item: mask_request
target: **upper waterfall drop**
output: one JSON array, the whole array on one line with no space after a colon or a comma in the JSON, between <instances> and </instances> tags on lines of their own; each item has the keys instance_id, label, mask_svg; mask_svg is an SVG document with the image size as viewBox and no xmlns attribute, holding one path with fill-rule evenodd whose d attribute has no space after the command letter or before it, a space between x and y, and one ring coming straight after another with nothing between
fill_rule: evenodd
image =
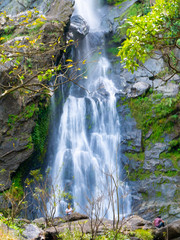
<instances>
[{"instance_id":1,"label":"upper waterfall drop","mask_svg":"<svg viewBox=\"0 0 180 240\"><path fill-rule=\"evenodd\" d=\"M54 180L58 180L58 187L68 192L73 196L73 204L77 212L84 212L89 199L98 199L101 195L103 204L101 209L109 219L113 219L113 207L110 200L114 186L112 183L112 178L116 180L118 184L116 195L120 198L114 197L114 204L123 206L119 214L122 216L130 214L130 206L131 204L129 191L127 183L123 181L123 175L121 159L121 131L119 118L116 107L116 99L115 95L118 90L115 85L113 79L109 79L108 72L111 65L105 54L105 50L102 45L99 53L99 46L91 46L91 40L88 34L77 49L78 62L87 57L86 68L86 78L83 78L84 74L82 71L82 78L78 83L83 86L83 90L75 85L71 85L70 93L63 107L63 112L61 117L57 134L57 146L52 169L52 176ZM95 35L100 29L100 23L95 6L95 0L80 0L76 0L75 7L75 14L81 15L87 22L90 27L91 37ZM60 212L60 204L57 207L57 216ZM95 59L94 61L94 55L98 55Z\"/></svg>"},{"instance_id":2,"label":"upper waterfall drop","mask_svg":"<svg viewBox=\"0 0 180 240\"><path fill-rule=\"evenodd\" d=\"M90 28L90 32L91 31L98 29L100 27L100 23L98 15L95 12L96 9L98 4L98 0L94 1L95 0L85 0L87 1L79 0L75 0L75 14L79 15L84 18L87 22Z\"/></svg>"}]
</instances>

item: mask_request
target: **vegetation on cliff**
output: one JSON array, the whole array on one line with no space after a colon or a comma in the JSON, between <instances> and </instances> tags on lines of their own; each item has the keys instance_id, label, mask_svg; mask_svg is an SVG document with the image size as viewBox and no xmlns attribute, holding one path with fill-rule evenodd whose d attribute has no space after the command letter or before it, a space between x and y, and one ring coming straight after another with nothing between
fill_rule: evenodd
<instances>
[{"instance_id":1,"label":"vegetation on cliff","mask_svg":"<svg viewBox=\"0 0 180 240\"><path fill-rule=\"evenodd\" d=\"M180 24L179 15L179 10L180 6L178 0L169 1L161 0L157 0L154 6L151 7L151 11L145 15L141 16L134 16L126 20L129 27L126 33L127 37L122 46L119 50L118 54L121 58L123 63L125 63L125 68L132 71L136 70L140 65L144 64L148 57L153 57L155 51L159 58L163 58L167 63L170 68L168 72L172 76L177 73L180 73L179 64L179 60L175 53L175 48L180 49L180 41L179 28Z\"/></svg>"},{"instance_id":2,"label":"vegetation on cliff","mask_svg":"<svg viewBox=\"0 0 180 240\"><path fill-rule=\"evenodd\" d=\"M38 94L43 94L48 95L57 88L61 84L58 80L59 77L64 77L64 82L73 81L73 78L68 76L69 70L73 65L68 62L63 65L60 60L68 45L72 44L73 40L68 43L64 43L63 34L65 24L56 20L49 20L37 10L22 13L14 17L9 17L5 12L0 14L1 21L4 21L4 27L0 33L0 63L5 73L6 71L6 78L1 80L0 89L0 99L11 93L17 92L22 95L26 95L31 98ZM49 82L53 75L57 77L50 84Z\"/></svg>"}]
</instances>

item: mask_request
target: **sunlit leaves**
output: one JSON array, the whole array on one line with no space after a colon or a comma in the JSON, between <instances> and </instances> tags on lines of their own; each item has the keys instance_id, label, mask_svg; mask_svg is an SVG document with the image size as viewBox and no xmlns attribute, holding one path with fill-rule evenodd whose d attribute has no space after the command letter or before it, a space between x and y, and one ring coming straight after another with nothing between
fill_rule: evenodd
<instances>
[{"instance_id":1,"label":"sunlit leaves","mask_svg":"<svg viewBox=\"0 0 180 240\"><path fill-rule=\"evenodd\" d=\"M28 94L30 98L35 94L41 94L50 95L50 92L54 91L61 83L58 81L58 77L68 75L64 78L66 82L70 81L69 73L71 73L73 79L77 78L78 74L76 74L77 68L77 64L71 59L67 59L63 66L59 61L58 56L59 52L66 52L67 46L74 44L74 40L69 40L65 47L62 37L62 33L59 26L63 24L57 21L55 26L52 20L46 20L46 16L40 15L39 11L31 10L13 17L15 19L11 23L5 12L0 14L0 15L6 22L0 40L0 63L4 70L7 71L8 84L0 87L1 92L0 97L1 98L12 92L17 91L21 94ZM54 87L50 86L48 82L53 78ZM52 32L49 32L48 27L46 27L52 24ZM43 26L46 22L48 24L43 27ZM85 64L86 60L82 63Z\"/></svg>"},{"instance_id":2,"label":"sunlit leaves","mask_svg":"<svg viewBox=\"0 0 180 240\"><path fill-rule=\"evenodd\" d=\"M124 67L133 72L139 66L139 62L144 63L148 57L153 55L154 50L161 50L172 43L172 41L176 41L178 33L175 26L178 20L178 10L179 12L178 0L172 0L174 1L166 0L157 0L155 5L151 8L153 10L146 15L140 16L134 16L127 20L127 22L130 26L126 33L127 37L123 44L119 49L118 56L121 56L122 61L125 65Z\"/></svg>"},{"instance_id":3,"label":"sunlit leaves","mask_svg":"<svg viewBox=\"0 0 180 240\"><path fill-rule=\"evenodd\" d=\"M69 59L67 59L66 62L73 62L73 60Z\"/></svg>"}]
</instances>

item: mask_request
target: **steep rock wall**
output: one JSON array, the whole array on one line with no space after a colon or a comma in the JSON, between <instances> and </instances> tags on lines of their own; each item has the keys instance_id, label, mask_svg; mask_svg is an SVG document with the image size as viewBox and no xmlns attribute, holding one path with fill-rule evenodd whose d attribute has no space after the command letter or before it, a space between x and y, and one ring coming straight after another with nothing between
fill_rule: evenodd
<instances>
[{"instance_id":1,"label":"steep rock wall","mask_svg":"<svg viewBox=\"0 0 180 240\"><path fill-rule=\"evenodd\" d=\"M104 21L107 27L107 53L111 61L111 75L121 87L122 91L117 94L117 107L119 114L121 125L121 139L122 159L124 167L124 179L128 179L132 197L132 214L136 213L146 219L151 220L158 214L163 216L163 218L170 222L180 217L180 208L179 204L180 196L180 158L179 147L180 127L179 123L180 115L180 102L179 89L180 77L177 75L165 82L157 76L154 80L152 73L157 75L167 69L166 63L161 59L157 60L153 59L149 59L145 64L145 68L140 68L133 74L124 69L120 63L120 59L114 55L115 49L125 38L123 30L120 30L121 39L118 43L116 35L117 27L124 23L124 19L119 20L115 18L122 14L122 9L114 6L110 6L105 8L109 10L109 15L104 16ZM124 4L129 7L134 3L126 1ZM176 56L180 52L176 50ZM116 38L116 42L111 40ZM126 18L127 12L124 15Z\"/></svg>"},{"instance_id":2,"label":"steep rock wall","mask_svg":"<svg viewBox=\"0 0 180 240\"><path fill-rule=\"evenodd\" d=\"M41 101L41 105L48 105L48 100L37 94L32 97L23 96L20 92L14 92L0 100L0 152L0 182L1 186L0 189L3 190L9 187L11 183L9 178L11 174L17 170L20 164L30 158L34 150L34 145L32 137L32 133L35 126L39 111L39 104ZM12 18L16 18L15 14L22 10L26 10L35 6L47 12L47 10L42 7L46 4L48 4L47 22L42 30L45 30L43 31L45 41L51 41L53 35L48 34L53 31L53 29L57 28L61 29L60 38L64 35L63 29L69 24L69 20L73 10L73 5L72 1L63 1L65 0L57 1L21 1L22 4L17 4L13 1L4 1L0 7L2 11L6 10L8 14L12 14ZM8 80L7 75L12 67L10 63L9 65L0 65L0 83L2 84L7 83ZM0 26L3 33L3 27L6 27L6 21L4 21L4 26ZM60 52L54 54L58 59ZM59 21L59 25L52 22L53 21ZM47 58L43 60L48 62L48 55Z\"/></svg>"},{"instance_id":3,"label":"steep rock wall","mask_svg":"<svg viewBox=\"0 0 180 240\"><path fill-rule=\"evenodd\" d=\"M151 221L158 213L170 222L180 217L180 210L179 205L180 193L179 189L180 185L180 159L178 143L180 134L180 127L179 122L180 116L179 105L180 101L179 94L179 86L180 80L178 74L166 83L159 79L149 80L152 78L146 70L140 69L133 74L121 69L120 73L124 88L124 92L119 94L117 105L121 121L122 140L121 140L124 168L128 177L132 195L132 213L136 213ZM159 73L163 69L164 65L163 61L159 62L150 58L146 64L149 69L152 68ZM139 89L138 86L144 86Z\"/></svg>"}]
</instances>

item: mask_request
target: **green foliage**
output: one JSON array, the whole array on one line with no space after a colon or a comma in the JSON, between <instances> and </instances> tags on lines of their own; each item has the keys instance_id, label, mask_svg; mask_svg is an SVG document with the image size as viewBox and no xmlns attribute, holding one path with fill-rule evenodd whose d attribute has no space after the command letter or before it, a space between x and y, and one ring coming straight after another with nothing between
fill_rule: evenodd
<instances>
[{"instance_id":1,"label":"green foliage","mask_svg":"<svg viewBox=\"0 0 180 240\"><path fill-rule=\"evenodd\" d=\"M170 151L174 151L175 149L180 155L180 137L178 137L178 138L173 140L169 142L169 146L170 145L168 150ZM172 115L171 118L173 118L178 121L179 116L175 114L176 115Z\"/></svg>"},{"instance_id":2,"label":"green foliage","mask_svg":"<svg viewBox=\"0 0 180 240\"><path fill-rule=\"evenodd\" d=\"M143 192L141 193L143 200L148 200L148 193L144 192L146 193Z\"/></svg>"},{"instance_id":3,"label":"green foliage","mask_svg":"<svg viewBox=\"0 0 180 240\"><path fill-rule=\"evenodd\" d=\"M129 239L128 235L126 235L120 232L112 230L107 231L104 235L105 236L101 236L96 238L98 240L102 240L100 239L105 240L110 240L117 239L124 240Z\"/></svg>"},{"instance_id":4,"label":"green foliage","mask_svg":"<svg viewBox=\"0 0 180 240\"><path fill-rule=\"evenodd\" d=\"M32 104L27 105L22 112L18 115L10 114L8 120L8 125L11 129L15 127L16 123L17 122L22 120L25 119L27 120L33 117L35 113L36 113L40 110L39 109L36 105L37 104L32 103Z\"/></svg>"},{"instance_id":5,"label":"green foliage","mask_svg":"<svg viewBox=\"0 0 180 240\"><path fill-rule=\"evenodd\" d=\"M42 94L46 96L49 96L52 89L47 82L61 70L61 64L55 64L56 60L57 52L62 51L66 52L67 45L63 44L62 33L58 28L53 30L51 39L44 39L44 30L39 29L47 22L45 17L38 11L34 9L18 16L18 19L12 19L4 13L0 13L0 16L6 17L6 27L0 32L0 60L1 66L8 63L10 81L8 81L7 86L0 86L0 98L3 98L4 96L14 92L19 92L22 96L27 95L31 98L36 94ZM66 63L64 69L66 69L64 73L68 72L67 68L70 68L75 65ZM55 87L60 86L55 79L54 83ZM69 40L69 44L73 42L73 40ZM43 59L48 59L48 61L43 61ZM8 40L12 40L7 43Z\"/></svg>"},{"instance_id":6,"label":"green foliage","mask_svg":"<svg viewBox=\"0 0 180 240\"><path fill-rule=\"evenodd\" d=\"M153 240L153 236L151 231L150 230L138 229L136 230L135 231L135 235L138 239L145 240Z\"/></svg>"},{"instance_id":7,"label":"green foliage","mask_svg":"<svg viewBox=\"0 0 180 240\"><path fill-rule=\"evenodd\" d=\"M50 113L49 109L50 110L48 105L43 106L42 104L39 108L38 117L37 122L36 120L36 125L33 131L32 136L32 141L34 144L35 150L41 154L42 154L45 149L45 145L46 143L49 126L50 119L49 115Z\"/></svg>"},{"instance_id":8,"label":"green foliage","mask_svg":"<svg viewBox=\"0 0 180 240\"><path fill-rule=\"evenodd\" d=\"M36 111L37 113L39 110L39 108L34 104L30 104L32 105L27 105L25 108L25 110L22 115L22 117L26 119L26 120L32 118Z\"/></svg>"},{"instance_id":9,"label":"green foliage","mask_svg":"<svg viewBox=\"0 0 180 240\"><path fill-rule=\"evenodd\" d=\"M157 193L156 191L156 197L158 197L158 198L162 196L162 193L158 191Z\"/></svg>"},{"instance_id":10,"label":"green foliage","mask_svg":"<svg viewBox=\"0 0 180 240\"><path fill-rule=\"evenodd\" d=\"M130 25L126 33L128 38L123 42L123 46L119 50L118 56L120 56L124 64L125 62L125 68L133 72L138 69L139 63L145 63L146 59L151 55L152 55L155 49L161 49L161 51L167 54L168 46L175 42L179 39L178 34L177 26L179 26L180 22L178 16L179 8L179 4L178 0L157 0L155 5L152 7L152 11L146 15L142 16L135 16L128 19L127 22ZM170 60L172 58L169 53Z\"/></svg>"},{"instance_id":11,"label":"green foliage","mask_svg":"<svg viewBox=\"0 0 180 240\"><path fill-rule=\"evenodd\" d=\"M141 165L140 168L139 168L135 170L132 171L134 172L129 173L128 167L125 168L127 169L125 169L127 173L129 180L134 181L140 180L144 180L150 178L150 177L152 174L150 171L146 170L143 169Z\"/></svg>"},{"instance_id":12,"label":"green foliage","mask_svg":"<svg viewBox=\"0 0 180 240\"><path fill-rule=\"evenodd\" d=\"M173 165L176 169L180 171L180 165L179 167L180 157L180 152L175 150L176 151L164 152L160 154L160 159L170 159L172 161Z\"/></svg>"},{"instance_id":13,"label":"green foliage","mask_svg":"<svg viewBox=\"0 0 180 240\"><path fill-rule=\"evenodd\" d=\"M160 170L155 170L154 173L156 177L162 176L173 177L177 176L178 172L177 171L173 171L169 170L165 172L159 171Z\"/></svg>"},{"instance_id":14,"label":"green foliage","mask_svg":"<svg viewBox=\"0 0 180 240\"><path fill-rule=\"evenodd\" d=\"M130 239L131 236L134 236L142 240L152 240L153 238L152 234L150 230L138 229L134 231L127 234L124 234L118 231L110 230L106 231L103 235L97 236L93 239L98 240L115 240L113 239L125 240ZM59 234L58 237L59 240L61 239L66 240L88 240L92 239L90 234L83 234L82 232L75 228L73 231L68 230L70 229L65 229L65 231Z\"/></svg>"},{"instance_id":15,"label":"green foliage","mask_svg":"<svg viewBox=\"0 0 180 240\"><path fill-rule=\"evenodd\" d=\"M42 21L38 22L36 20L37 24L30 28L29 31L30 34L34 34L38 33L39 29L44 25L46 21Z\"/></svg>"},{"instance_id":16,"label":"green foliage","mask_svg":"<svg viewBox=\"0 0 180 240\"><path fill-rule=\"evenodd\" d=\"M143 136L144 138L151 128L153 130L152 134L148 140L146 142L147 144L151 142L154 143L158 141L164 141L163 137L165 133L170 133L178 122L178 117L172 117L172 116L176 115L176 111L178 115L178 106L180 99L180 93L175 97L164 98L163 99L161 94L156 94L155 92L148 96L144 97L140 97L133 99L130 100L129 105L132 115L136 120L137 121L137 125L141 130L142 128Z\"/></svg>"},{"instance_id":17,"label":"green foliage","mask_svg":"<svg viewBox=\"0 0 180 240\"><path fill-rule=\"evenodd\" d=\"M120 25L117 30L117 31L113 36L111 41L109 42L112 43L119 44L120 41L122 37L126 36L126 33L130 25L128 21L125 21L122 25L122 21L125 19L128 19L134 16L140 16L146 14L150 11L149 1L147 0L146 0L142 2L144 3L138 3L140 2L135 3L131 6L119 17L115 19L119 24ZM108 48L108 53L109 52L115 55L118 55L119 50L117 47L113 47L109 49Z\"/></svg>"},{"instance_id":18,"label":"green foliage","mask_svg":"<svg viewBox=\"0 0 180 240\"><path fill-rule=\"evenodd\" d=\"M18 193L18 196L19 198L23 196L24 192L22 180L22 172L18 172L17 174L12 177L12 186L10 186L16 189L17 189Z\"/></svg>"},{"instance_id":19,"label":"green foliage","mask_svg":"<svg viewBox=\"0 0 180 240\"><path fill-rule=\"evenodd\" d=\"M119 5L123 2L127 0L107 0L107 3L110 5Z\"/></svg>"},{"instance_id":20,"label":"green foliage","mask_svg":"<svg viewBox=\"0 0 180 240\"><path fill-rule=\"evenodd\" d=\"M126 153L125 155L130 159L132 159L136 161L144 162L145 156L144 152L139 152L141 153Z\"/></svg>"},{"instance_id":21,"label":"green foliage","mask_svg":"<svg viewBox=\"0 0 180 240\"><path fill-rule=\"evenodd\" d=\"M83 233L79 230L75 228L74 227L73 231L71 231L67 228L66 230L65 228L65 231L61 233L59 233L58 238L59 240L63 239L61 240L89 240L91 239L91 235L89 234L85 234Z\"/></svg>"},{"instance_id":22,"label":"green foliage","mask_svg":"<svg viewBox=\"0 0 180 240\"><path fill-rule=\"evenodd\" d=\"M112 55L117 55L118 53L118 49L116 47L112 47L107 49L108 52L114 54Z\"/></svg>"},{"instance_id":23,"label":"green foliage","mask_svg":"<svg viewBox=\"0 0 180 240\"><path fill-rule=\"evenodd\" d=\"M16 176L16 178L14 178L12 183L10 189L7 190L3 192L3 207L2 212L3 210L4 215L7 219L7 225L10 226L13 222L14 224L14 219L18 217L22 209L24 209L27 207L26 194L23 190L21 179L21 176Z\"/></svg>"},{"instance_id":24,"label":"green foliage","mask_svg":"<svg viewBox=\"0 0 180 240\"><path fill-rule=\"evenodd\" d=\"M9 222L9 220L5 217L4 216L4 215L0 213L0 235L1 239L6 240L4 239L9 240L14 240L19 239L18 235L22 234L24 229L23 228L23 224L25 224L20 221L14 222ZM10 228L15 230L17 232L13 234L12 234L6 230L4 232L3 226L2 228L2 223L7 225Z\"/></svg>"},{"instance_id":25,"label":"green foliage","mask_svg":"<svg viewBox=\"0 0 180 240\"><path fill-rule=\"evenodd\" d=\"M14 33L15 28L14 24L13 26L8 26L3 29L5 34L7 34L7 35L12 33L13 31Z\"/></svg>"},{"instance_id":26,"label":"green foliage","mask_svg":"<svg viewBox=\"0 0 180 240\"><path fill-rule=\"evenodd\" d=\"M67 200L72 199L71 195L60 188L59 183L60 182L52 182L52 180L49 173L50 173L50 169L47 169L45 173L43 175L40 168L35 170L31 170L30 174L32 178L28 178L25 180L26 186L30 191L35 201L34 202L35 207L41 212L42 216L44 216L46 223L47 226L54 226L54 222L55 214L57 209L57 205L63 200ZM56 178L58 177L57 175Z\"/></svg>"}]
</instances>

